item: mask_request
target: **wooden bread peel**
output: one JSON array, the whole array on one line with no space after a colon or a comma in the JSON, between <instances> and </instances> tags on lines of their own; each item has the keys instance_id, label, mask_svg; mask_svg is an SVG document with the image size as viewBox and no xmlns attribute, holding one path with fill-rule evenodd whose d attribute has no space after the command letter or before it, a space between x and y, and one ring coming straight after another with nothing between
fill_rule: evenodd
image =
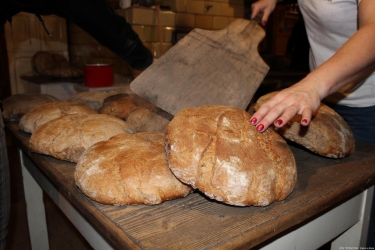
<instances>
[{"instance_id":1,"label":"wooden bread peel","mask_svg":"<svg viewBox=\"0 0 375 250\"><path fill-rule=\"evenodd\" d=\"M265 35L265 31L254 20L236 19L226 28L218 31L194 29L182 39L135 79L131 83L130 87L135 93L174 116L181 109L206 105L226 105L246 109L252 98L270 68L258 54L258 45Z\"/></svg>"}]
</instances>

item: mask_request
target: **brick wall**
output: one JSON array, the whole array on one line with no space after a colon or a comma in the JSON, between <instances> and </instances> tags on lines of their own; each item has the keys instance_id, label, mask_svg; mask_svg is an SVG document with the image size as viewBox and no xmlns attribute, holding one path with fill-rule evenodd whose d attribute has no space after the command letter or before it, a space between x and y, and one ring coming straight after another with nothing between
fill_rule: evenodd
<instances>
[{"instance_id":1,"label":"brick wall","mask_svg":"<svg viewBox=\"0 0 375 250\"><path fill-rule=\"evenodd\" d=\"M244 18L244 7L243 0L212 0L208 1L202 0L156 0L156 4L161 6L160 12L154 7L147 7L135 6L125 9L116 9L116 2L111 2L117 13L125 18L131 25L142 41L150 50L156 59L162 56L168 49L172 47L175 41L179 39L179 35L187 32L194 28L199 28L213 30L223 29L236 18ZM74 24L69 24L69 48L70 58L72 65L81 66L87 63L110 63L114 65L114 71L117 75L130 76L131 72L127 64L105 47L101 45L89 35ZM160 19L160 27L158 21Z\"/></svg>"}]
</instances>

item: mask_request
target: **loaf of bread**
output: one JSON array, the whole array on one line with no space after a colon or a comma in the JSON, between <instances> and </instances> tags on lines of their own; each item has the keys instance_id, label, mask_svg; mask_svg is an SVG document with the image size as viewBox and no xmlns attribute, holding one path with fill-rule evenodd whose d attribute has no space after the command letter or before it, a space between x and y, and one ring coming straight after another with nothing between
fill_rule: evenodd
<instances>
[{"instance_id":1,"label":"loaf of bread","mask_svg":"<svg viewBox=\"0 0 375 250\"><path fill-rule=\"evenodd\" d=\"M104 100L102 108L99 111L99 113L104 114L112 115L121 119L126 120L130 114L138 108L143 107L151 111L156 108L156 106L148 102L135 94L117 94L108 97Z\"/></svg>"},{"instance_id":2,"label":"loaf of bread","mask_svg":"<svg viewBox=\"0 0 375 250\"><path fill-rule=\"evenodd\" d=\"M130 113L137 109L138 107L137 103L134 100L131 96L132 95L125 94L121 94L121 98L119 98L119 95L110 96L110 97L105 99L103 103L102 107L99 111L99 113L104 114L111 115L121 119L126 120Z\"/></svg>"},{"instance_id":3,"label":"loaf of bread","mask_svg":"<svg viewBox=\"0 0 375 250\"><path fill-rule=\"evenodd\" d=\"M30 149L34 152L52 156L58 159L73 162L78 162L79 158L86 149L92 145L100 141L107 140L114 135L126 133L134 133L133 129L124 121L112 116L100 114L84 115L73 114L71 115L65 115L45 123L37 128L31 136L29 142Z\"/></svg>"},{"instance_id":4,"label":"loaf of bread","mask_svg":"<svg viewBox=\"0 0 375 250\"><path fill-rule=\"evenodd\" d=\"M51 102L58 101L58 99L50 95L46 94L37 94L25 93L23 94L16 94L8 97L3 100L2 104L3 114L4 120L10 121L10 120L14 121L18 121L22 116L28 112L37 105L39 104Z\"/></svg>"},{"instance_id":5,"label":"loaf of bread","mask_svg":"<svg viewBox=\"0 0 375 250\"><path fill-rule=\"evenodd\" d=\"M165 130L168 124L169 124L169 120L168 120L154 112L149 110L145 108L138 108L132 112L128 117L126 121L138 132L165 132Z\"/></svg>"},{"instance_id":6,"label":"loaf of bread","mask_svg":"<svg viewBox=\"0 0 375 250\"><path fill-rule=\"evenodd\" d=\"M115 94L111 94L110 92L96 91L88 91L86 92L80 92L75 94L70 97L69 97L67 101L72 102L76 102L83 103L90 107L96 111L99 112L99 111L103 104L104 100L108 97Z\"/></svg>"},{"instance_id":7,"label":"loaf of bread","mask_svg":"<svg viewBox=\"0 0 375 250\"><path fill-rule=\"evenodd\" d=\"M293 141L315 153L330 158L342 158L353 153L355 148L355 141L354 136L349 126L341 116L325 104L322 103L318 109L314 114L309 126L303 126L300 124L301 120L301 116L297 115L281 128L273 127L275 131L288 140ZM278 92L272 92L259 98L253 109L258 110L261 105L275 95Z\"/></svg>"},{"instance_id":8,"label":"loaf of bread","mask_svg":"<svg viewBox=\"0 0 375 250\"><path fill-rule=\"evenodd\" d=\"M284 139L271 129L263 133L259 133L253 125L249 123L250 115L245 111L237 108L225 106L203 106L201 107L184 109L177 113L167 127L166 132L167 155L169 167L177 178L197 189L209 197L228 204L239 206L265 206L277 201L285 199L293 190L296 182L297 172L294 156Z\"/></svg>"},{"instance_id":9,"label":"loaf of bread","mask_svg":"<svg viewBox=\"0 0 375 250\"><path fill-rule=\"evenodd\" d=\"M87 115L92 114L97 114L97 112L86 105L82 103L75 103L64 101L56 101L54 102L45 103L37 105L33 108L20 119L19 124L19 128L23 131L29 133L33 133L36 128L51 120L55 119L64 115L71 114Z\"/></svg>"},{"instance_id":10,"label":"loaf of bread","mask_svg":"<svg viewBox=\"0 0 375 250\"><path fill-rule=\"evenodd\" d=\"M37 75L52 77L63 78L74 78L83 76L83 69L77 67L73 67L69 65L69 63L65 57L59 54L51 52L43 51L39 51L34 54L31 60L32 66Z\"/></svg>"},{"instance_id":11,"label":"loaf of bread","mask_svg":"<svg viewBox=\"0 0 375 250\"><path fill-rule=\"evenodd\" d=\"M76 184L86 196L100 203L117 205L136 204L159 204L164 201L183 197L187 195L192 191L191 187L183 184L173 175L167 165L164 144L164 133L137 133L133 134L123 134L115 136L106 141L96 143L86 150L77 164L75 172L75 180Z\"/></svg>"}]
</instances>

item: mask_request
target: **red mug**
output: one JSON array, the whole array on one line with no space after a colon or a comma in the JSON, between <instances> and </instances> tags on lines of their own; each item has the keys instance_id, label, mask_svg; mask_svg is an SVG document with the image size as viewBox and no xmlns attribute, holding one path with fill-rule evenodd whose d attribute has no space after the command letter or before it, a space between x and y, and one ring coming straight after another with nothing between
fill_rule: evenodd
<instances>
[{"instance_id":1,"label":"red mug","mask_svg":"<svg viewBox=\"0 0 375 250\"><path fill-rule=\"evenodd\" d=\"M112 86L113 84L113 66L110 64L86 64L84 67L84 74L85 86L92 87L105 87Z\"/></svg>"}]
</instances>

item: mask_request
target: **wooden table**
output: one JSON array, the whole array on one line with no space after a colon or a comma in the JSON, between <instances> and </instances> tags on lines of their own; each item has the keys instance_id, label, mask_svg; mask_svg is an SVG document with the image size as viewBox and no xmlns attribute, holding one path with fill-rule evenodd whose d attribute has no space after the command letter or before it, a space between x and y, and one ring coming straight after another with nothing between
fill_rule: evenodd
<instances>
[{"instance_id":1,"label":"wooden table","mask_svg":"<svg viewBox=\"0 0 375 250\"><path fill-rule=\"evenodd\" d=\"M344 232L333 244L336 247L363 246L367 233L369 212L372 201L373 186L375 182L375 146L357 142L355 152L349 157L342 159L331 159L318 156L300 147L291 145L298 167L298 181L295 189L286 200L274 203L266 207L237 207L210 200L198 192L179 199L152 206L142 205L116 206L104 205L92 201L80 192L73 181L75 164L58 160L51 157L32 153L28 148L29 135L18 130L18 123L6 123L7 131L13 135L19 148L24 179L25 193L28 211L29 225L34 226L30 229L33 249L48 249L48 242L44 220L44 210L41 195L41 187L47 192L93 247L97 249L217 249L247 249L251 248L278 249L315 249Z\"/></svg>"}]
</instances>

